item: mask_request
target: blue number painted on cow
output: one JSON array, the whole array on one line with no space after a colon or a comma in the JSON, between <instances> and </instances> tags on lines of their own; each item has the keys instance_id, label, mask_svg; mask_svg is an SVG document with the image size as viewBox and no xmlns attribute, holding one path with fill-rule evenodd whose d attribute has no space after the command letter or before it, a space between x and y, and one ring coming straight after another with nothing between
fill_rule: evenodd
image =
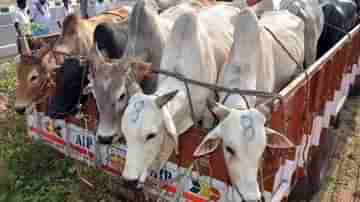
<instances>
[{"instance_id":1,"label":"blue number painted on cow","mask_svg":"<svg viewBox=\"0 0 360 202\"><path fill-rule=\"evenodd\" d=\"M247 136L249 140L252 140L254 136L255 132L254 130L255 130L254 128L253 121L252 117L251 117L247 115L243 115L242 117L241 115L241 125L244 130L244 136Z\"/></svg>"},{"instance_id":2,"label":"blue number painted on cow","mask_svg":"<svg viewBox=\"0 0 360 202\"><path fill-rule=\"evenodd\" d=\"M134 109L133 114L131 120L131 121L135 123L136 122L137 122L140 116L140 112L143 110L144 106L144 101L139 101L135 103L134 104L133 111Z\"/></svg>"}]
</instances>

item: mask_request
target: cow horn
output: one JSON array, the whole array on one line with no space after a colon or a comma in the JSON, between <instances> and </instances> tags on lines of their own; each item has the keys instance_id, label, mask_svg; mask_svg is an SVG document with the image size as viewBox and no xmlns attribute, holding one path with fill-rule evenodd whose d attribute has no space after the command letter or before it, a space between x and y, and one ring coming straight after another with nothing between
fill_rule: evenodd
<instances>
[{"instance_id":1,"label":"cow horn","mask_svg":"<svg viewBox=\"0 0 360 202\"><path fill-rule=\"evenodd\" d=\"M267 138L267 146L271 148L280 149L285 149L294 148L295 146L286 136L270 128L266 127L265 126L265 130Z\"/></svg>"},{"instance_id":2,"label":"cow horn","mask_svg":"<svg viewBox=\"0 0 360 202\"><path fill-rule=\"evenodd\" d=\"M220 121L224 119L229 115L230 111L227 109L222 105L210 99L207 99L207 106L209 109L211 111L216 114L217 118L221 119L220 120Z\"/></svg>"},{"instance_id":3,"label":"cow horn","mask_svg":"<svg viewBox=\"0 0 360 202\"><path fill-rule=\"evenodd\" d=\"M157 106L161 108L169 101L178 93L178 90L173 90L175 91L172 91L164 95L162 95L156 98L155 103L156 101Z\"/></svg>"}]
</instances>

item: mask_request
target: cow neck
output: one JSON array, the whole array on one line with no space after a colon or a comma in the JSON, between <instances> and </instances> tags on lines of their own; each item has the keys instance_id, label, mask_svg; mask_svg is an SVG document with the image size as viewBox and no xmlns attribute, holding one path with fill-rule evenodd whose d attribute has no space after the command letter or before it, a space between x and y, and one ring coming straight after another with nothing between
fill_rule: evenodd
<instances>
[{"instance_id":1,"label":"cow neck","mask_svg":"<svg viewBox=\"0 0 360 202\"><path fill-rule=\"evenodd\" d=\"M158 67L160 63L161 56L165 41L169 31L163 23L161 17L154 13L146 10L146 15L141 15L135 12L129 22L129 39L128 46L124 54L126 56L139 56L139 52L146 52L147 57L144 59L150 59L154 66ZM146 16L148 19L141 19L142 16Z\"/></svg>"}]
</instances>

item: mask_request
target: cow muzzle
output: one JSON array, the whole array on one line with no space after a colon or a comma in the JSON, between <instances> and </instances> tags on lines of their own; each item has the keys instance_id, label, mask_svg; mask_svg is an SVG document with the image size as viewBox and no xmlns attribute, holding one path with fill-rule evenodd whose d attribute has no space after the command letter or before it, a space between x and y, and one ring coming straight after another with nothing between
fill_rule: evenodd
<instances>
[{"instance_id":1,"label":"cow muzzle","mask_svg":"<svg viewBox=\"0 0 360 202\"><path fill-rule=\"evenodd\" d=\"M24 115L24 114L26 110L26 106L24 105L15 105L15 110L18 114L23 115Z\"/></svg>"},{"instance_id":2,"label":"cow muzzle","mask_svg":"<svg viewBox=\"0 0 360 202\"><path fill-rule=\"evenodd\" d=\"M103 136L105 135L98 134L97 137L98 143L107 145L112 144L115 134L109 135Z\"/></svg>"},{"instance_id":3,"label":"cow muzzle","mask_svg":"<svg viewBox=\"0 0 360 202\"><path fill-rule=\"evenodd\" d=\"M126 180L125 178L124 182L124 186L128 189L136 191L141 191L143 188L143 183L139 183L141 182L137 179L133 180Z\"/></svg>"},{"instance_id":4,"label":"cow muzzle","mask_svg":"<svg viewBox=\"0 0 360 202\"><path fill-rule=\"evenodd\" d=\"M99 122L97 126L96 134L98 142L98 143L103 144L112 144L116 136L117 137L119 135L119 131L118 129L115 121L107 119L103 120L104 119L99 118ZM100 116L101 118L101 115Z\"/></svg>"},{"instance_id":5,"label":"cow muzzle","mask_svg":"<svg viewBox=\"0 0 360 202\"><path fill-rule=\"evenodd\" d=\"M110 144L112 143L114 138L117 134L116 135L116 130L113 126L109 124L105 124L106 122L105 123L100 120L100 122L99 122L96 134L98 141L101 144Z\"/></svg>"}]
</instances>

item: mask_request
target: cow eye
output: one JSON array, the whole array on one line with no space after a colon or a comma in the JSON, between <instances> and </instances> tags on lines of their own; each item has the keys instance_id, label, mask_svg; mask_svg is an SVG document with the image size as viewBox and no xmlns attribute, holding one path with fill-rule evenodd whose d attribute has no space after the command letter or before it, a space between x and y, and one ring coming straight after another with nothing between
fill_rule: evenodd
<instances>
[{"instance_id":1,"label":"cow eye","mask_svg":"<svg viewBox=\"0 0 360 202\"><path fill-rule=\"evenodd\" d=\"M146 141L148 141L156 137L156 134L154 133L152 133L146 136Z\"/></svg>"},{"instance_id":2,"label":"cow eye","mask_svg":"<svg viewBox=\"0 0 360 202\"><path fill-rule=\"evenodd\" d=\"M123 101L125 97L125 94L121 94L119 98L118 99L119 102Z\"/></svg>"},{"instance_id":3,"label":"cow eye","mask_svg":"<svg viewBox=\"0 0 360 202\"><path fill-rule=\"evenodd\" d=\"M235 155L235 151L231 148L232 147L226 146L226 148L225 148L228 153L232 155Z\"/></svg>"},{"instance_id":4,"label":"cow eye","mask_svg":"<svg viewBox=\"0 0 360 202\"><path fill-rule=\"evenodd\" d=\"M34 82L38 77L37 75L33 75L32 77L31 75L30 82Z\"/></svg>"}]
</instances>

